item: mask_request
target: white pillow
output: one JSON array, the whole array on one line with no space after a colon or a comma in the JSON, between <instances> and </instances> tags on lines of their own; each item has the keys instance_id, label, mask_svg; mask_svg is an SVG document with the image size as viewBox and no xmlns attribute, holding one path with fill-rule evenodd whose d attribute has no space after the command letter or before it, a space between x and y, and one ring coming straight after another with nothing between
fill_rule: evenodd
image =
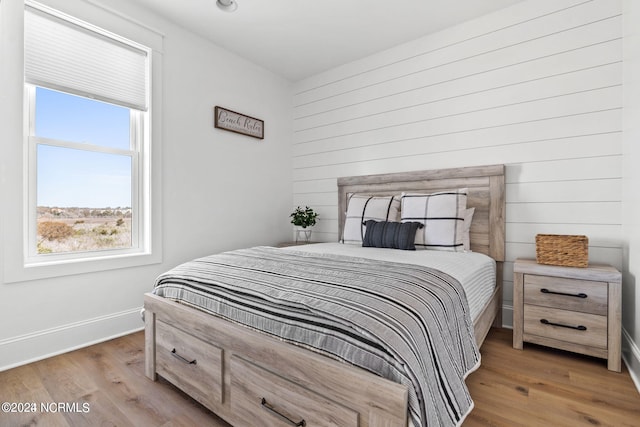
<instances>
[{"instance_id":1,"label":"white pillow","mask_svg":"<svg viewBox=\"0 0 640 427\"><path fill-rule=\"evenodd\" d=\"M347 204L346 218L343 231L342 242L350 244L362 244L366 229L364 222L368 220L385 221L400 221L400 198L397 196L374 196L354 193L350 195Z\"/></svg>"},{"instance_id":2,"label":"white pillow","mask_svg":"<svg viewBox=\"0 0 640 427\"><path fill-rule=\"evenodd\" d=\"M464 235L465 215L467 199L467 188L428 194L403 194L401 206L401 222L415 221L424 224L423 228L417 231L415 245L417 249L427 249L453 251L464 251Z\"/></svg>"},{"instance_id":3,"label":"white pillow","mask_svg":"<svg viewBox=\"0 0 640 427\"><path fill-rule=\"evenodd\" d=\"M470 251L470 229L474 213L475 213L475 207L471 208L465 210L464 222L463 241L463 246L465 251Z\"/></svg>"}]
</instances>

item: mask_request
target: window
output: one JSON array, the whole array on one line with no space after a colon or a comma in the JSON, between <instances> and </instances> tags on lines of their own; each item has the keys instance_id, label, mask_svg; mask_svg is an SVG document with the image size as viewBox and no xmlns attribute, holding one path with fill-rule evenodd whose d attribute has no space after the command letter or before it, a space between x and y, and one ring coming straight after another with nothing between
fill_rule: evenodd
<instances>
[{"instance_id":1,"label":"window","mask_svg":"<svg viewBox=\"0 0 640 427\"><path fill-rule=\"evenodd\" d=\"M28 84L27 89L29 103L35 105L31 110L29 142L30 164L35 191L30 196L29 210L32 214L35 206L35 217L31 218L29 245L31 255L37 255L139 248L137 222L139 209L132 196L139 180L132 172L141 168L134 166L140 157L137 147L141 146L137 138L143 114L138 111Z\"/></svg>"},{"instance_id":2,"label":"window","mask_svg":"<svg viewBox=\"0 0 640 427\"><path fill-rule=\"evenodd\" d=\"M25 228L26 266L150 253L150 155L149 100L150 49L45 7L28 3L25 12L25 41L26 169L27 195L25 203L28 218Z\"/></svg>"}]
</instances>

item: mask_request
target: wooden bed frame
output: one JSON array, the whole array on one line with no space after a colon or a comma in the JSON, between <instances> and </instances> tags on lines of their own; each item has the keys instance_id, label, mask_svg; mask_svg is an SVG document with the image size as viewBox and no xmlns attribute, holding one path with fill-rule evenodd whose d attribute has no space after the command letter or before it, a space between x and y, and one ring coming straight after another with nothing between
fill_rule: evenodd
<instances>
[{"instance_id":1,"label":"wooden bed frame","mask_svg":"<svg viewBox=\"0 0 640 427\"><path fill-rule=\"evenodd\" d=\"M154 381L159 374L234 426L314 426L407 427L407 391L406 387L318 353L277 339L189 307L149 293L145 295L145 374ZM476 208L470 233L472 251L483 252L496 260L496 289L489 303L475 322L476 341L481 344L492 325L501 327L505 202L503 165L486 166L338 178L340 233L344 224L345 206L348 193L385 194L398 194L404 191L431 192L465 187L469 189L468 206Z\"/></svg>"}]
</instances>

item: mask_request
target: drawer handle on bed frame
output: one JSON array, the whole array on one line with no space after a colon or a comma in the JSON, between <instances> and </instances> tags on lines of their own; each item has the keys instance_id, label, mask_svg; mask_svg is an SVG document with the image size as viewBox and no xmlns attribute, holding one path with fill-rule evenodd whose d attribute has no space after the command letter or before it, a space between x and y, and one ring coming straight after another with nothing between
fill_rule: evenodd
<instances>
[{"instance_id":1,"label":"drawer handle on bed frame","mask_svg":"<svg viewBox=\"0 0 640 427\"><path fill-rule=\"evenodd\" d=\"M195 365L197 364L197 360L195 359L191 360L191 361L178 354L175 348L173 348L173 350L171 352L172 355L176 358L188 364L192 364Z\"/></svg>"},{"instance_id":2,"label":"drawer handle on bed frame","mask_svg":"<svg viewBox=\"0 0 640 427\"><path fill-rule=\"evenodd\" d=\"M275 407L268 403L264 397L262 397L261 402L261 406L272 413L294 426L299 427L306 427L306 422L303 418L300 422L296 422L285 415L278 411Z\"/></svg>"},{"instance_id":3,"label":"drawer handle on bed frame","mask_svg":"<svg viewBox=\"0 0 640 427\"><path fill-rule=\"evenodd\" d=\"M582 325L576 326L567 325L551 322L546 319L542 319L541 318L540 323L547 325L549 325L561 327L578 330L582 331L586 331L587 327Z\"/></svg>"},{"instance_id":4,"label":"drawer handle on bed frame","mask_svg":"<svg viewBox=\"0 0 640 427\"><path fill-rule=\"evenodd\" d=\"M588 296L587 294L583 293L574 294L561 292L551 291L545 288L543 288L539 290L541 291L539 292L550 294L560 295L573 297L582 298L587 298Z\"/></svg>"}]
</instances>

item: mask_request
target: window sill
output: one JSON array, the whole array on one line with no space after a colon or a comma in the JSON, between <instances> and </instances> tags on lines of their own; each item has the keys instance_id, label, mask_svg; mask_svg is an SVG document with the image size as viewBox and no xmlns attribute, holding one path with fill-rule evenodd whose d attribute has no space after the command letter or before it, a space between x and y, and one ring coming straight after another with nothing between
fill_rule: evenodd
<instances>
[{"instance_id":1,"label":"window sill","mask_svg":"<svg viewBox=\"0 0 640 427\"><path fill-rule=\"evenodd\" d=\"M114 255L112 254L101 256L50 261L41 261L24 264L15 268L11 268L5 264L4 283L13 283L44 279L55 277L92 273L124 268L129 268L161 263L163 258L159 252L154 253L131 253Z\"/></svg>"}]
</instances>

